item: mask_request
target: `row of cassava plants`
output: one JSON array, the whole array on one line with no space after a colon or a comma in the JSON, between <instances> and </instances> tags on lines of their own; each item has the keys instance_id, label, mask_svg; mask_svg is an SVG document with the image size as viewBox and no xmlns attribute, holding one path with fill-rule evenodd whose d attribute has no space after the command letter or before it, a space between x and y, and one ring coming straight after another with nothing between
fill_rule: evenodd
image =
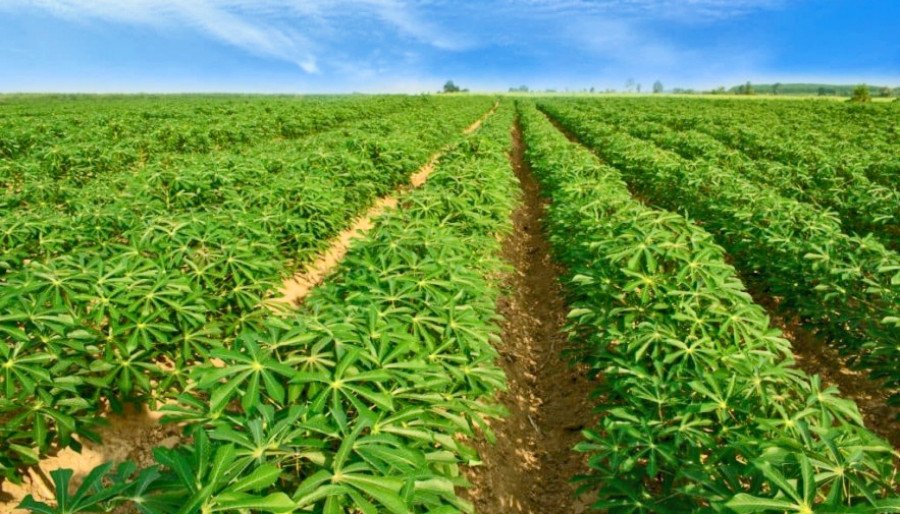
<instances>
[{"instance_id":1,"label":"row of cassava plants","mask_svg":"<svg viewBox=\"0 0 900 514\"><path fill-rule=\"evenodd\" d=\"M734 171L750 180L775 189L779 194L834 210L838 214L845 232L863 235L871 233L888 247L897 250L900 241L900 193L894 188L869 180L864 173L856 169L838 168L824 165L816 166L800 163L783 164L763 157L751 158L742 150L730 147L709 134L694 129L676 130L665 124L673 121L651 108L626 100L615 100L611 102L585 102L578 106L586 114L612 124L636 137L649 140L659 147L675 152L687 159L706 161Z\"/></svg>"},{"instance_id":2,"label":"row of cassava plants","mask_svg":"<svg viewBox=\"0 0 900 514\"><path fill-rule=\"evenodd\" d=\"M900 168L900 159L896 152L897 137L895 120L900 107L897 103L860 105L811 100L784 101L686 98L620 99L611 98L609 102L640 117L648 114L653 120L680 130L692 130L708 134L755 159L762 158L793 166L799 166L827 173L861 173L871 180L896 189L896 175Z\"/></svg>"},{"instance_id":3,"label":"row of cassava plants","mask_svg":"<svg viewBox=\"0 0 900 514\"><path fill-rule=\"evenodd\" d=\"M120 508L155 514L231 511L392 514L472 512L471 506L457 496L455 489L466 484L459 467L478 458L459 436L474 436L477 426L488 432L484 419L500 413L485 398L505 384L502 372L496 365L492 341L498 334L496 304L503 265L498 256L500 236L508 232L517 188L507 157L513 106L504 104L481 128L442 158L428 183L404 197L398 210L383 215L366 238L354 245L334 277L310 295L298 313L268 318L261 329L245 329L233 343L208 352L223 365L201 364L187 370L186 389L175 406L166 406L167 421L184 423L191 442L173 450L156 449L157 466L138 471L128 463L114 471L110 465L99 466L73 497L64 492L70 472L56 470L57 503L54 507L28 498L22 505L34 512L71 513Z\"/></svg>"},{"instance_id":4,"label":"row of cassava plants","mask_svg":"<svg viewBox=\"0 0 900 514\"><path fill-rule=\"evenodd\" d=\"M97 182L94 192L108 182L125 183L144 168L160 162L170 163L173 158L211 154L245 155L263 145L278 141L291 148L291 142L311 134L356 121L383 117L398 111L421 108L425 102L420 99L396 97L376 97L367 100L339 97L332 99L264 99L216 98L187 96L170 98L163 102L134 97L117 102L109 98L63 102L44 99L56 109L47 111L30 101L11 102L0 124L0 201L0 211L41 208L51 210L77 208L79 192Z\"/></svg>"},{"instance_id":5,"label":"row of cassava plants","mask_svg":"<svg viewBox=\"0 0 900 514\"><path fill-rule=\"evenodd\" d=\"M273 202L293 202L301 209L318 198L315 188L335 188L346 182L365 182L354 190L367 195L372 187L389 188L398 171L419 165L433 152L489 108L492 100L483 97L459 99L452 103L442 99L418 101L399 112L382 116L376 99L363 119L304 138L288 139L273 137L245 145L233 145L214 152L154 152L133 166L118 165L108 172L99 172L96 163L89 161L84 165L92 174L79 174L77 180L62 180L38 169L30 169L18 160L0 162L14 170L1 183L0 205L12 215L0 218L0 272L23 258L66 252L76 243L117 236L122 230L121 224L154 215L198 210L259 209ZM297 190L299 176L309 177L308 189Z\"/></svg>"},{"instance_id":6,"label":"row of cassava plants","mask_svg":"<svg viewBox=\"0 0 900 514\"><path fill-rule=\"evenodd\" d=\"M303 264L380 195L402 183L435 152L491 107L488 98L465 103L423 107L357 128L323 134L299 143L296 152L277 153L278 145L261 154L180 160L162 169L147 169L118 183L99 182L79 195L71 214L41 211L41 227L25 234L37 242L5 239L2 247L8 268L0 277L0 433L0 477L19 481L22 469L64 446L79 447L78 438L97 440L98 413L131 401L155 406L189 385L188 368L208 358L211 351L230 345L242 328L257 324L269 311L262 306L279 288L285 271ZM10 215L1 222L16 228L21 219ZM438 120L427 119L427 114L442 115Z\"/></svg>"},{"instance_id":7,"label":"row of cassava plants","mask_svg":"<svg viewBox=\"0 0 900 514\"><path fill-rule=\"evenodd\" d=\"M864 428L856 405L794 367L789 344L770 324L764 310L753 302L710 234L680 215L647 207L631 196L617 169L602 164L584 148L567 141L532 104L521 104L520 108L527 160L551 201L546 222L554 253L567 270L565 282L571 309L567 330L576 343L575 356L602 376L597 389L599 424L584 431L584 441L576 447L589 455L590 474L580 478L583 490L597 494L596 507L614 513L755 512L900 512L900 501L894 494L896 474L891 447Z\"/></svg>"},{"instance_id":8,"label":"row of cassava plants","mask_svg":"<svg viewBox=\"0 0 900 514\"><path fill-rule=\"evenodd\" d=\"M751 114L737 110L730 112L720 110L693 119L696 129L703 131L755 157L765 157L787 164L798 164L828 173L833 169L854 173L860 172L873 181L896 189L896 175L900 169L900 160L896 152L897 137L895 120L900 109L896 103L864 106L849 104L831 104L816 102L791 102L771 113L772 106L763 104Z\"/></svg>"},{"instance_id":9,"label":"row of cassava plants","mask_svg":"<svg viewBox=\"0 0 900 514\"><path fill-rule=\"evenodd\" d=\"M775 191L748 180L730 169L724 169L705 161L691 161L623 133L599 119L582 114L577 107L559 102L547 103L542 108L569 129L610 164L618 168L627 182L654 204L676 211L682 211L699 220L727 251L746 280L751 281L764 293L783 300L780 307L789 313L797 313L801 320L844 351L853 362L894 390L900 385L900 313L900 258L873 238L846 235L833 215L814 206L781 196ZM891 402L900 402L900 394L893 394Z\"/></svg>"},{"instance_id":10,"label":"row of cassava plants","mask_svg":"<svg viewBox=\"0 0 900 514\"><path fill-rule=\"evenodd\" d=\"M216 151L228 147L252 144L276 138L298 138L346 122L373 116L380 116L415 106L426 99L406 96L352 97L348 96L296 97L248 97L230 96L168 95L164 97L153 96L112 98L103 96L66 98L45 96L7 100L0 116L0 157L30 164L59 179L74 178L82 172L91 173L93 169L107 170L107 165L115 161L108 158L118 153L131 154L133 158L171 152L184 153Z\"/></svg>"}]
</instances>

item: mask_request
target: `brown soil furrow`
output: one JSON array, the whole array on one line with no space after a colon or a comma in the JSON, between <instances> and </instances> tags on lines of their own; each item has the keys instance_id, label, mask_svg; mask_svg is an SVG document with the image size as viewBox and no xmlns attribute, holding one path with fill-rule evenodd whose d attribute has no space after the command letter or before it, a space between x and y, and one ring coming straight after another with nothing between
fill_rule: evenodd
<instances>
[{"instance_id":1,"label":"brown soil furrow","mask_svg":"<svg viewBox=\"0 0 900 514\"><path fill-rule=\"evenodd\" d=\"M342 262L354 240L362 238L374 225L374 219L387 210L397 206L399 197L410 190L422 186L433 171L440 157L448 151L451 145L448 145L430 157L428 162L411 175L409 183L398 188L393 194L377 199L365 214L354 220L352 224L333 238L326 249L299 273L286 280L280 292L281 296L274 300L276 304L296 305L302 302L312 289L321 284L330 273ZM464 134L470 134L479 128L485 119L494 113L499 104L497 101L490 110L464 130Z\"/></svg>"},{"instance_id":2,"label":"brown soil furrow","mask_svg":"<svg viewBox=\"0 0 900 514\"><path fill-rule=\"evenodd\" d=\"M495 444L477 443L483 464L468 470L467 475L474 486L464 494L474 503L478 513L567 514L585 512L590 501L574 497L575 488L570 482L571 478L587 471L585 457L571 449L580 439L580 430L593 424L594 418L590 395L594 387L584 371L571 366L560 354L568 345L563 329L567 311L558 280L561 271L551 258L549 245L542 232L541 220L544 210L538 187L524 161L520 133L517 125L513 131L514 145L510 157L523 189L523 203L513 214L514 232L504 240L502 255L516 270L507 277L508 293L499 301L503 333L498 349L502 357L500 364L507 376L508 390L498 395L498 400L509 410L509 416L491 423L497 439Z\"/></svg>"}]
</instances>

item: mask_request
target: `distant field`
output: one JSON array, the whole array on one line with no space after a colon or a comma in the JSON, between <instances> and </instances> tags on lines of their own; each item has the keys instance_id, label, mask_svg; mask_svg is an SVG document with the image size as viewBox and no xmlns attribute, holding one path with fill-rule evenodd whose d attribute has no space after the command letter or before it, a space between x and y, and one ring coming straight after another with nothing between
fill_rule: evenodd
<instances>
[{"instance_id":1,"label":"distant field","mask_svg":"<svg viewBox=\"0 0 900 514\"><path fill-rule=\"evenodd\" d=\"M147 95L143 96L0 95L0 512L299 512L312 514L563 512L900 512L897 490L900 426L900 104L734 96L513 94L498 96L457 94L412 96Z\"/></svg>"}]
</instances>

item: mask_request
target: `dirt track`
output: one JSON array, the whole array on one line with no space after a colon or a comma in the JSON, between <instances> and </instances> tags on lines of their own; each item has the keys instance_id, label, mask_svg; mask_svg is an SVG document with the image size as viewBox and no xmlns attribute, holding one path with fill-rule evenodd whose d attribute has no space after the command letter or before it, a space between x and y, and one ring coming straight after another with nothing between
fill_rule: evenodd
<instances>
[{"instance_id":1,"label":"dirt track","mask_svg":"<svg viewBox=\"0 0 900 514\"><path fill-rule=\"evenodd\" d=\"M592 406L589 400L593 386L583 372L572 367L560 356L568 343L562 331L567 311L557 279L561 272L550 256L550 247L542 233L541 220L544 210L538 187L523 159L520 134L516 125L513 132L514 145L510 158L523 189L523 202L513 215L514 231L503 243L503 258L515 268L506 281L509 292L500 300L503 333L499 351L510 389L497 397L509 411L509 417L491 422L498 440L495 445L483 443L477 445L484 465L468 470L468 478L475 486L465 493L480 513L541 514L575 514L587 511L588 501L575 498L570 478L587 470L584 456L571 450L580 439L580 431L592 422Z\"/></svg>"}]
</instances>

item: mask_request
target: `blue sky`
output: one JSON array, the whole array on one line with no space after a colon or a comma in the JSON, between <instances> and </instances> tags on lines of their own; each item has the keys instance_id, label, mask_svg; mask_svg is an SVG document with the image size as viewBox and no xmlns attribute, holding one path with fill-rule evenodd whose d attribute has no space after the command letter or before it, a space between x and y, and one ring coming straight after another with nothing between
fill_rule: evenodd
<instances>
[{"instance_id":1,"label":"blue sky","mask_svg":"<svg viewBox=\"0 0 900 514\"><path fill-rule=\"evenodd\" d=\"M629 77L648 88L658 78L668 87L706 88L745 82L814 81L900 85L900 0L482 0L0 0L0 91L170 92L187 91L282 92L412 92L436 90L448 79L474 90L502 90L522 84L541 89L623 88Z\"/></svg>"}]
</instances>

